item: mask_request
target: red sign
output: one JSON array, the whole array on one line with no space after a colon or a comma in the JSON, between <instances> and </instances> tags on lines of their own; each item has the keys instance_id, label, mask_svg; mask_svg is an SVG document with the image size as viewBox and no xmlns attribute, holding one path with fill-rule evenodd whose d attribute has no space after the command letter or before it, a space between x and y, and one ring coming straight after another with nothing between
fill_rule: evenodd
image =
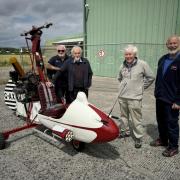
<instances>
[{"instance_id":1,"label":"red sign","mask_svg":"<svg viewBox=\"0 0 180 180\"><path fill-rule=\"evenodd\" d=\"M98 53L99 58L100 57L103 57L105 54L104 50L101 49Z\"/></svg>"}]
</instances>

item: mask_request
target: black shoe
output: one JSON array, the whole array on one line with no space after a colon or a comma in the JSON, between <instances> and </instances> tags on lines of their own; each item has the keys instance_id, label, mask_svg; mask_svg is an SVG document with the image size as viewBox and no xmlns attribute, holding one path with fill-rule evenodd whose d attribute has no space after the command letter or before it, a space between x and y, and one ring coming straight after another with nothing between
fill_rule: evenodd
<instances>
[{"instance_id":1,"label":"black shoe","mask_svg":"<svg viewBox=\"0 0 180 180\"><path fill-rule=\"evenodd\" d=\"M142 144L142 140L140 139L136 139L135 142L135 148L141 148Z\"/></svg>"},{"instance_id":2,"label":"black shoe","mask_svg":"<svg viewBox=\"0 0 180 180\"><path fill-rule=\"evenodd\" d=\"M169 148L169 147L164 151L163 151L162 155L166 157L171 157L179 153L179 152L178 148Z\"/></svg>"}]
</instances>

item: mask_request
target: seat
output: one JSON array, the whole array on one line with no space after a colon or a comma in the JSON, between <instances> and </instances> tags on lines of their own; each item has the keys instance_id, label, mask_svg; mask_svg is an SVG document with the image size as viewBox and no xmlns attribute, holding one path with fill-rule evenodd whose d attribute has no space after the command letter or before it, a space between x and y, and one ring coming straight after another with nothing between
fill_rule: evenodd
<instances>
[{"instance_id":1,"label":"seat","mask_svg":"<svg viewBox=\"0 0 180 180\"><path fill-rule=\"evenodd\" d=\"M41 82L40 82L38 86L39 99L40 99L41 108L39 112L41 114L52 117L53 118L59 118L63 115L66 110L66 109L65 105L57 102L57 100L55 92L54 86L48 87L45 83Z\"/></svg>"}]
</instances>

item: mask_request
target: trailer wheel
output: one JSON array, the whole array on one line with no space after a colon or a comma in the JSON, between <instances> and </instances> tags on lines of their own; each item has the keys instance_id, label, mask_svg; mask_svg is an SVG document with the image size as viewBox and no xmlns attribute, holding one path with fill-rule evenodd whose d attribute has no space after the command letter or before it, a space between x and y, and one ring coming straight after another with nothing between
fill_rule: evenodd
<instances>
[{"instance_id":1,"label":"trailer wheel","mask_svg":"<svg viewBox=\"0 0 180 180\"><path fill-rule=\"evenodd\" d=\"M72 145L75 150L79 152L80 152L85 148L85 144L86 143L82 142L76 140L72 140Z\"/></svg>"},{"instance_id":2,"label":"trailer wheel","mask_svg":"<svg viewBox=\"0 0 180 180\"><path fill-rule=\"evenodd\" d=\"M3 134L1 132L0 135L0 150L4 149L5 147L5 139Z\"/></svg>"}]
</instances>

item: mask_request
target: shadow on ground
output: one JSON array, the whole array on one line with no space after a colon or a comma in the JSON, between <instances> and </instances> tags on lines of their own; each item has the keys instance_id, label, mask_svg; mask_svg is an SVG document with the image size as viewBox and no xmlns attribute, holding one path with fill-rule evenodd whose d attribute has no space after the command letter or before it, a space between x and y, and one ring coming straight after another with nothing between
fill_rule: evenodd
<instances>
[{"instance_id":1,"label":"shadow on ground","mask_svg":"<svg viewBox=\"0 0 180 180\"><path fill-rule=\"evenodd\" d=\"M119 158L120 154L119 153L114 146L109 143L105 143L101 144L86 144L86 148L84 152L85 153L90 156L91 156L102 159L110 159L114 160L118 158Z\"/></svg>"},{"instance_id":2,"label":"shadow on ground","mask_svg":"<svg viewBox=\"0 0 180 180\"><path fill-rule=\"evenodd\" d=\"M158 135L158 131L157 126L156 124L147 124L146 127L146 131L149 136L154 140L157 139Z\"/></svg>"}]
</instances>

